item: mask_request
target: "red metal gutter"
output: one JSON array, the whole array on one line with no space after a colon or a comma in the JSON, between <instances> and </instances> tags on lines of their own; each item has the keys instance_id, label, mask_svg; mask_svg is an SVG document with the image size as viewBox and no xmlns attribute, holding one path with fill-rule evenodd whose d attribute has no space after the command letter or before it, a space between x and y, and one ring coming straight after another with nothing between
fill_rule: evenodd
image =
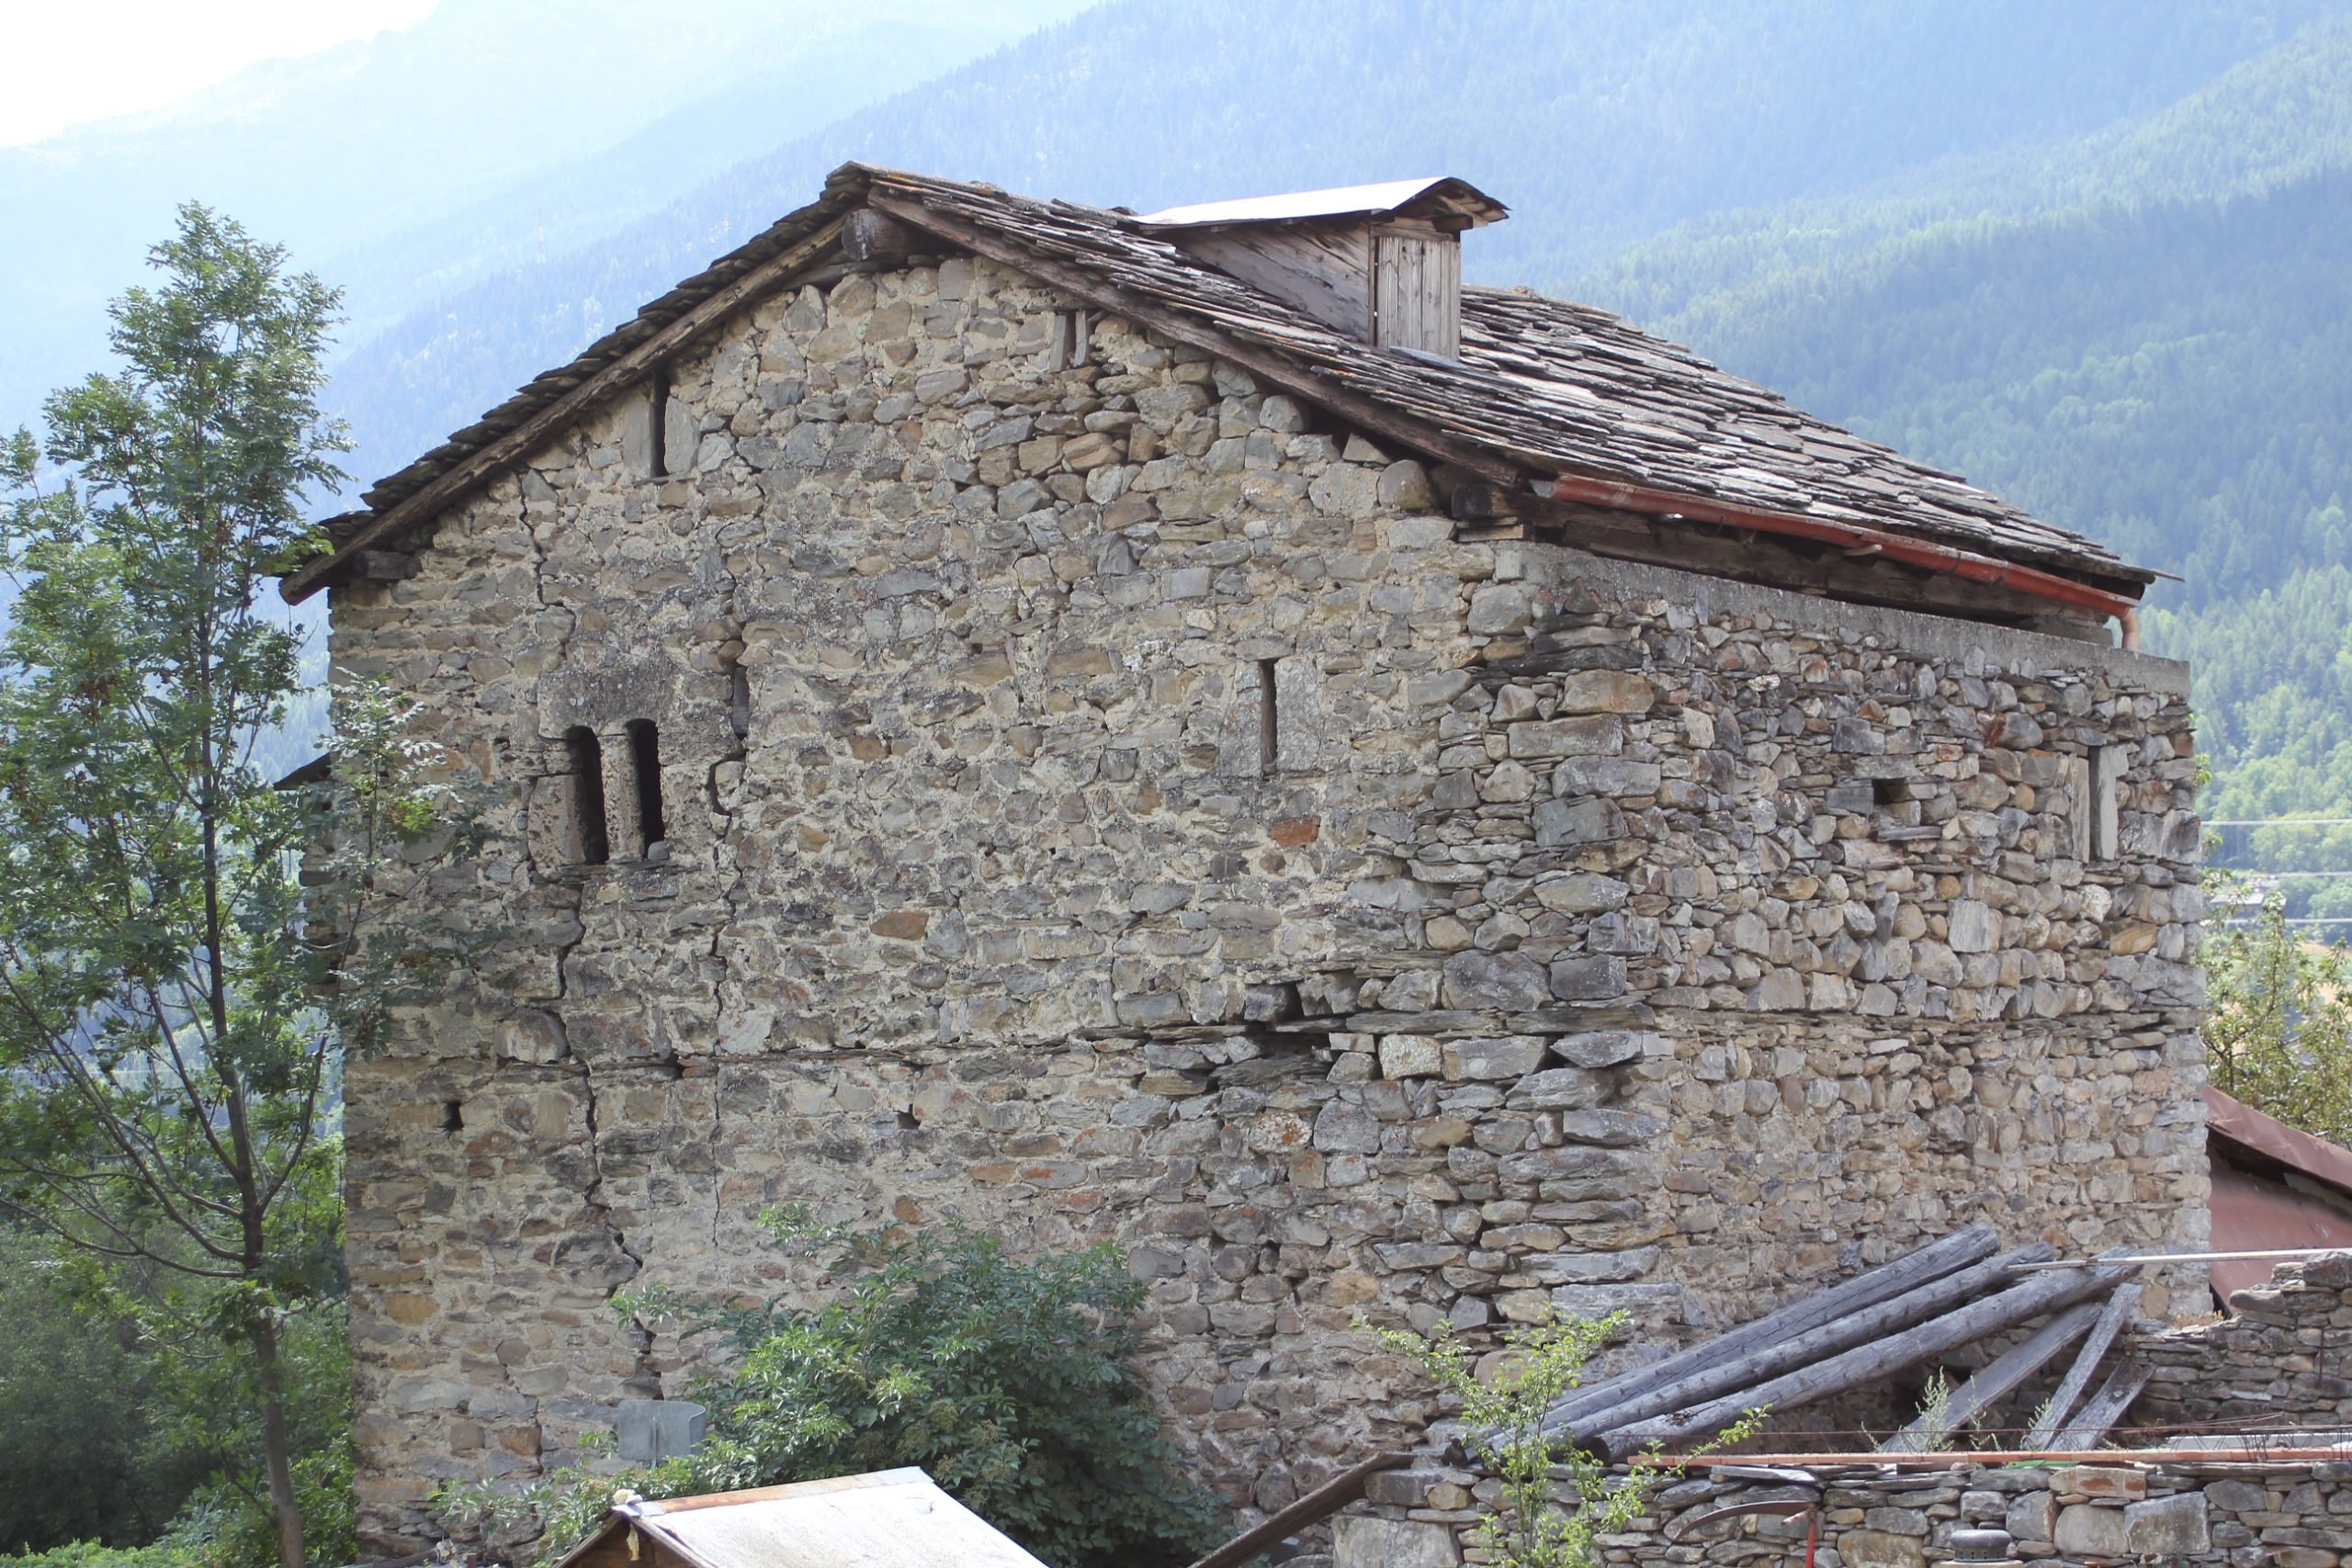
<instances>
[{"instance_id":1,"label":"red metal gutter","mask_svg":"<svg viewBox=\"0 0 2352 1568\"><path fill-rule=\"evenodd\" d=\"M1696 497L1613 480L1565 476L1535 482L1534 491L1544 498L1659 516L1679 516L1717 525L1828 543L1849 549L1863 549L1893 560L2116 616L2122 625L2124 648L2137 649L2137 601L2049 571L1885 531L1783 512Z\"/></svg>"}]
</instances>

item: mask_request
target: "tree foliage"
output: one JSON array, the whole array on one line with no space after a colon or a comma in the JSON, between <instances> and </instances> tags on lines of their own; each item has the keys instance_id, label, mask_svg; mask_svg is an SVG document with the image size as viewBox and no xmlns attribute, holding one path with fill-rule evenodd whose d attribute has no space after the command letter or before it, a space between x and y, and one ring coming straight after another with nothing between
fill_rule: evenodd
<instances>
[{"instance_id":1,"label":"tree foliage","mask_svg":"<svg viewBox=\"0 0 2352 1568\"><path fill-rule=\"evenodd\" d=\"M616 1485L662 1497L919 1465L967 1506L1057 1568L1148 1568L1188 1562L1221 1536L1222 1512L1183 1482L1134 1362L1141 1344L1131 1318L1144 1296L1114 1246L1018 1260L996 1238L960 1227L908 1234L817 1226L799 1210L762 1216L778 1244L796 1256L825 1252L833 1297L812 1307L781 1296L756 1303L689 1301L655 1289L619 1297L616 1309L641 1321L679 1320L688 1334L720 1337L729 1368L695 1390L710 1411L710 1433L691 1455L617 1477L592 1466L557 1476L522 1499L544 1523L543 1551L551 1558L596 1525ZM505 1502L485 1488L468 1488L444 1498L453 1516L500 1510Z\"/></svg>"},{"instance_id":2,"label":"tree foliage","mask_svg":"<svg viewBox=\"0 0 2352 1568\"><path fill-rule=\"evenodd\" d=\"M341 1294L337 1049L382 1004L390 980L352 950L372 910L397 907L434 848L413 843L431 809L430 760L399 737L399 711L356 686L343 758L342 881L306 895L296 859L319 827L305 794L274 788L254 756L299 688L299 640L273 607L272 575L315 541L302 516L307 493L338 482L343 434L316 406L335 294L231 222L192 204L152 257L162 281L116 302L112 339L120 365L49 400L44 444L21 431L0 450L0 560L18 590L0 659L0 1203L80 1261L76 1288L171 1352L171 1375L204 1382L203 1424L254 1437L254 1449L219 1452L220 1482L266 1508L288 1568L304 1561L287 1344Z\"/></svg>"},{"instance_id":3,"label":"tree foliage","mask_svg":"<svg viewBox=\"0 0 2352 1568\"><path fill-rule=\"evenodd\" d=\"M2352 1147L2352 949L2308 941L2288 923L2284 896L2274 892L2256 900L2241 888L2224 888L2212 903L2217 919L2209 928L2201 952L2208 976L2208 1011L2203 1028L2211 1081L2227 1093L2281 1122Z\"/></svg>"}]
</instances>

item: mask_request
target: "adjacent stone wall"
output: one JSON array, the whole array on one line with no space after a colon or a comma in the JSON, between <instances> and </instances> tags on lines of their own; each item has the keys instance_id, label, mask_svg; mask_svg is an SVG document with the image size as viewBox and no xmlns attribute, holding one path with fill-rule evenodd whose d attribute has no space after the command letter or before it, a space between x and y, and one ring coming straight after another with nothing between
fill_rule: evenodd
<instances>
[{"instance_id":1,"label":"adjacent stone wall","mask_svg":"<svg viewBox=\"0 0 2352 1568\"><path fill-rule=\"evenodd\" d=\"M1115 1236L1151 1285L1150 1361L1182 1439L1239 1504L1277 1507L1381 1433L1419 1429L1430 1414L1351 1329L1358 1314L1486 1333L1547 1307L1630 1310L1648 1339L1716 1327L1973 1218L2068 1247L2198 1243L2204 1234L2192 743L2181 667L2086 645L1597 560L1563 547L1456 538L1421 466L1192 353L1100 320L1081 367L1052 363L1057 297L997 267L951 260L768 299L671 369L667 408L627 397L444 519L416 577L334 591L337 667L386 675L427 704L424 727L509 795L457 917L511 933L489 971L413 1016L349 1076L349 1225L363 1513L379 1539L413 1536L440 1478L525 1475L573 1458L621 1398L680 1391L691 1347L612 1314L609 1297L639 1276L711 1292L811 1282L760 1247L752 1217L773 1201L910 1224L956 1214L1040 1247ZM581 731L596 738L611 860L588 864ZM646 776L630 727L650 722L661 765Z\"/></svg>"},{"instance_id":2,"label":"adjacent stone wall","mask_svg":"<svg viewBox=\"0 0 2352 1568\"><path fill-rule=\"evenodd\" d=\"M2222 1321L2140 1340L2138 1349L2153 1368L2152 1382L2134 1406L2133 1420L2153 1427L2200 1429L2293 1427L2352 1430L2352 1256L2341 1255L2278 1267L2269 1284L2240 1291L2230 1299L2232 1315Z\"/></svg>"},{"instance_id":3,"label":"adjacent stone wall","mask_svg":"<svg viewBox=\"0 0 2352 1568\"><path fill-rule=\"evenodd\" d=\"M2009 1539L1995 1561L2046 1563L2054 1568L2147 1561L2210 1568L2333 1568L2352 1559L2352 1458L2337 1461L1994 1468L1982 1466L1900 1474L1849 1473L1828 1479L1822 1490L1816 1568L1930 1568L1956 1558L1955 1530L1998 1530ZM1718 1565L1778 1565L1803 1561L1809 1523L1803 1517L1750 1517L1691 1528L1701 1515L1735 1502L1796 1495L1791 1488L1694 1479L1662 1491L1656 1514L1637 1529L1605 1540L1601 1558L1613 1568L1650 1568L1661 1562ZM1448 1506L1472 1478L1459 1472L1408 1470L1375 1478L1374 1504L1336 1522L1330 1568L1445 1568L1487 1561L1461 1509Z\"/></svg>"},{"instance_id":4,"label":"adjacent stone wall","mask_svg":"<svg viewBox=\"0 0 2352 1568\"><path fill-rule=\"evenodd\" d=\"M1891 1474L1849 1466L1823 1474L1819 1568L1918 1568L1957 1556L1952 1531L1998 1529L2007 1535L2007 1560L2061 1562L2154 1559L2195 1563L2329 1568L2352 1560L2352 1255L2280 1265L2268 1286L2237 1293L2234 1318L2126 1338L2124 1351L2151 1362L2156 1376L2133 1409L2111 1464L2052 1467L1970 1465L1945 1472ZM1419 1568L1484 1561L1476 1524L1498 1488L1489 1478L1435 1460L1374 1477L1364 1504L1334 1526L1334 1568L1411 1563ZM1632 1568L1662 1561L1725 1564L1784 1562L1805 1540L1805 1524L1767 1517L1718 1523L1694 1534L1698 1516L1734 1502L1802 1495L1786 1485L1701 1473L1660 1490L1650 1517L1608 1545L1607 1561ZM2166 1458L2165 1444L2179 1451L2242 1447L2244 1462ZM2032 1388L2011 1397L2014 1407L2030 1410L2038 1395ZM2342 1457L2264 1458L2287 1450Z\"/></svg>"}]
</instances>

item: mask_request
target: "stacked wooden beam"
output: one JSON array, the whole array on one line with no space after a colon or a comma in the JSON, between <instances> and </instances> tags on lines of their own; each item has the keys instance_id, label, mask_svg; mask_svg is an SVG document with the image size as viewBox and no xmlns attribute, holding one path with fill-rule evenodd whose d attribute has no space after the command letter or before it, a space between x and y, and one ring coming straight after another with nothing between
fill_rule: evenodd
<instances>
[{"instance_id":1,"label":"stacked wooden beam","mask_svg":"<svg viewBox=\"0 0 2352 1568\"><path fill-rule=\"evenodd\" d=\"M1690 1348L1571 1393L1548 1412L1543 1428L1612 1459L1711 1436L1759 1405L1777 1415L1849 1391L2045 1317L2048 1323L1954 1390L1940 1418L1947 1430L1984 1410L2077 1340L2088 1340L2036 1427L2058 1430L2137 1300L2133 1266L2090 1261L2079 1268L2019 1272L2020 1265L2050 1260L2052 1250L2041 1242L2003 1252L1992 1229L1980 1224L1962 1230ZM2083 1446L2096 1441L2139 1391L2126 1367L2063 1429ZM1917 1421L1889 1440L1889 1450L1915 1450L1940 1436Z\"/></svg>"}]
</instances>

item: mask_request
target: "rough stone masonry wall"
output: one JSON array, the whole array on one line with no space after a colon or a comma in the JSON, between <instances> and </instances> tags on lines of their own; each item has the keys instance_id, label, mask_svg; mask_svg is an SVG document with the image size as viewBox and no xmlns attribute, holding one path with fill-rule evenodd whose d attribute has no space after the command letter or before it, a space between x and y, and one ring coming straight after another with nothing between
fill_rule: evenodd
<instances>
[{"instance_id":1,"label":"rough stone masonry wall","mask_svg":"<svg viewBox=\"0 0 2352 1568\"><path fill-rule=\"evenodd\" d=\"M522 1477L574 1457L622 1397L681 1392L691 1362L674 1337L616 1320L609 1297L639 1277L707 1292L810 1283L759 1244L752 1217L772 1201L907 1224L958 1215L1040 1247L1115 1236L1149 1285L1150 1370L1203 1472L1250 1506L1278 1506L1373 1437L1427 1416L1350 1328L1358 1313L1492 1333L1495 1319L1626 1306L1650 1337L1719 1325L1973 1217L2071 1246L2197 1242L2203 1226L2191 743L2180 667L2078 644L1596 561L1561 547L1456 540L1422 470L1217 364L1102 320L1082 367L1050 365L1057 297L991 265L949 261L775 298L671 369L667 477L648 477L650 405L626 398L443 520L416 577L334 592L338 668L387 674L428 706L423 726L511 795L455 914L511 933L495 966L399 1027L349 1077L349 1226L363 1514L378 1538L417 1534L427 1492L447 1476ZM575 728L599 737L612 863L582 865ZM656 726L664 838L642 842L628 725ZM2084 858L2096 764L2115 776L2113 854Z\"/></svg>"},{"instance_id":2,"label":"rough stone masonry wall","mask_svg":"<svg viewBox=\"0 0 2352 1568\"><path fill-rule=\"evenodd\" d=\"M2004 1560L2056 1565L2139 1560L2245 1568L2335 1568L2352 1560L2352 1256L2281 1265L2267 1286L2238 1292L2230 1319L2130 1338L2126 1348L2156 1367L2155 1380L2134 1407L2111 1464L2052 1467L1973 1465L1903 1475L1851 1469L1826 1477L1817 1568L1921 1568L1956 1557L1954 1530L2002 1530L2009 1539ZM1335 1523L1333 1568L1442 1568L1486 1560L1476 1526L1498 1488L1489 1478L1432 1460L1372 1478L1367 1503ZM1605 1562L1632 1568L1665 1562L1731 1565L1787 1562L1804 1549L1805 1522L1758 1517L1693 1529L1698 1516L1728 1504L1792 1494L1786 1486L1699 1474L1661 1489L1649 1516L1606 1543ZM2246 1461L2169 1461L2135 1444L2226 1447L2232 1433L2257 1433ZM2333 1448L2343 1459L2264 1459L2260 1450Z\"/></svg>"}]
</instances>

